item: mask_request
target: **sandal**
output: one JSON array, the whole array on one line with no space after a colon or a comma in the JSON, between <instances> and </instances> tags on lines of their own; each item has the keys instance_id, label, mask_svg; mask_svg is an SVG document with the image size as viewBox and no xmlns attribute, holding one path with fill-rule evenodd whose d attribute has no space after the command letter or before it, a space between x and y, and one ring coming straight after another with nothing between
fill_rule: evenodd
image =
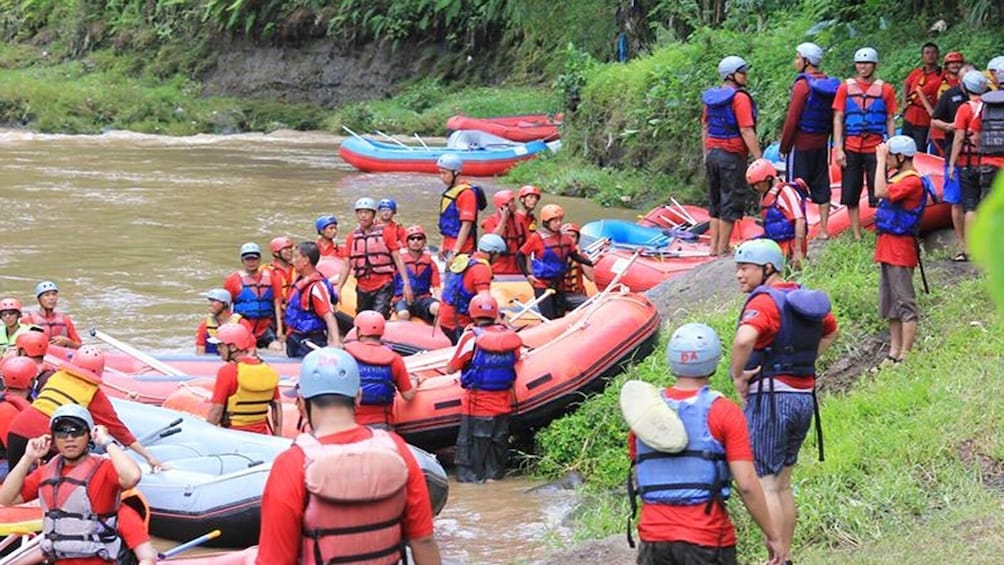
<instances>
[{"instance_id":1,"label":"sandal","mask_svg":"<svg viewBox=\"0 0 1004 565\"><path fill-rule=\"evenodd\" d=\"M951 258L952 263L953 262L967 262L969 261L967 253L963 252L958 253L958 254Z\"/></svg>"}]
</instances>

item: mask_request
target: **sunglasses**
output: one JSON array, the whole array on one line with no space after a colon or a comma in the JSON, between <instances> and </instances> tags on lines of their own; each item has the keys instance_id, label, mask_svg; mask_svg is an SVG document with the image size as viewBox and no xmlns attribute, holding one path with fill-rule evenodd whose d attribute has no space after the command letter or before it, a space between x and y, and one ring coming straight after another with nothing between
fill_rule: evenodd
<instances>
[{"instance_id":1,"label":"sunglasses","mask_svg":"<svg viewBox=\"0 0 1004 565\"><path fill-rule=\"evenodd\" d=\"M84 436L87 432L86 428L76 427L64 427L53 430L53 435L58 439L78 438Z\"/></svg>"},{"instance_id":2,"label":"sunglasses","mask_svg":"<svg viewBox=\"0 0 1004 565\"><path fill-rule=\"evenodd\" d=\"M20 315L20 312L16 310L2 310L4 311L0 311L0 316Z\"/></svg>"},{"instance_id":3,"label":"sunglasses","mask_svg":"<svg viewBox=\"0 0 1004 565\"><path fill-rule=\"evenodd\" d=\"M425 237L419 236L411 236L406 239L409 241L425 241L426 239Z\"/></svg>"}]
</instances>

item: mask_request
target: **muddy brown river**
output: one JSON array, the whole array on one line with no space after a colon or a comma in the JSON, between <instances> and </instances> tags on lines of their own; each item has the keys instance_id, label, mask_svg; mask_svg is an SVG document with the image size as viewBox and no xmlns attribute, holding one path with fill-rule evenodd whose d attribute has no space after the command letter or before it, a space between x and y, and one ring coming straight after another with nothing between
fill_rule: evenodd
<instances>
[{"instance_id":1,"label":"muddy brown river","mask_svg":"<svg viewBox=\"0 0 1004 565\"><path fill-rule=\"evenodd\" d=\"M297 240L315 238L313 218L325 213L339 217L342 237L354 226L352 203L361 196L396 198L400 223L419 223L434 232L440 184L436 176L419 174L361 174L337 158L338 136L297 132L176 138L117 132L96 136L65 136L0 131L0 204L5 219L0 225L0 294L19 298L28 308L36 305L32 290L38 281L51 278L60 288L60 308L70 313L82 335L92 326L153 352L192 352L195 329L206 309L203 294L240 266L238 249L244 241L256 241L266 250L270 238L285 234ZM534 483L518 478L482 486L451 484L450 503L435 522L444 558L451 563L530 563L547 553L550 541L567 539L569 532L560 522L573 503L569 493L524 494ZM567 220L582 223L604 217L635 218L635 211L606 209L583 199L545 196L543 202L563 205ZM494 179L476 179L489 193L505 187Z\"/></svg>"}]
</instances>

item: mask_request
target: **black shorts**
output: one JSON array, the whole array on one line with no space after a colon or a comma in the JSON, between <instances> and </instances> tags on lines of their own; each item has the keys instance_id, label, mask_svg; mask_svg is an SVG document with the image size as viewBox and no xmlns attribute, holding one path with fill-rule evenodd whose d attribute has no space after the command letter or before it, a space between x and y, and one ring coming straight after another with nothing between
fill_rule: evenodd
<instances>
[{"instance_id":1,"label":"black shorts","mask_svg":"<svg viewBox=\"0 0 1004 565\"><path fill-rule=\"evenodd\" d=\"M976 210L982 200L988 195L994 178L998 170L998 167L984 166L979 167L973 166L962 168L960 177L961 191L962 195L961 200L962 207L965 212L972 212Z\"/></svg>"},{"instance_id":2,"label":"black shorts","mask_svg":"<svg viewBox=\"0 0 1004 565\"><path fill-rule=\"evenodd\" d=\"M440 301L430 296L416 297L410 306L403 298L397 298L394 303L394 308L395 312L399 312L408 311L412 316L416 316L430 323L434 323L434 317L431 312L431 307Z\"/></svg>"},{"instance_id":3,"label":"black shorts","mask_svg":"<svg viewBox=\"0 0 1004 565\"><path fill-rule=\"evenodd\" d=\"M901 134L910 137L915 141L918 152L927 152L927 144L930 126L923 126L915 125L904 120L901 129Z\"/></svg>"},{"instance_id":4,"label":"black shorts","mask_svg":"<svg viewBox=\"0 0 1004 565\"><path fill-rule=\"evenodd\" d=\"M878 203L874 194L874 190L877 162L875 153L866 154L849 151L845 151L847 165L842 172L842 190L840 202L843 205L856 208L860 206L860 199L865 177L867 177L868 202L871 207L877 207Z\"/></svg>"},{"instance_id":5,"label":"black shorts","mask_svg":"<svg viewBox=\"0 0 1004 565\"><path fill-rule=\"evenodd\" d=\"M639 565L732 565L738 563L735 546L725 547L717 547L703 546L680 541L668 542L651 542L641 541L636 562Z\"/></svg>"},{"instance_id":6,"label":"black shorts","mask_svg":"<svg viewBox=\"0 0 1004 565\"><path fill-rule=\"evenodd\" d=\"M372 310L380 313L386 319L390 319L391 305L394 287L393 283L389 283L384 286L371 292L356 289L357 301L357 313L367 310Z\"/></svg>"},{"instance_id":7,"label":"black shorts","mask_svg":"<svg viewBox=\"0 0 1004 565\"><path fill-rule=\"evenodd\" d=\"M807 150L792 150L788 157L788 178L792 180L800 177L809 187L811 201L817 204L828 203L832 197L829 174L829 150L825 148Z\"/></svg>"},{"instance_id":8,"label":"black shorts","mask_svg":"<svg viewBox=\"0 0 1004 565\"><path fill-rule=\"evenodd\" d=\"M708 185L709 209L710 217L731 222L739 220L743 215L748 197L752 192L745 180L746 161L745 156L715 148L709 151L706 160L706 170Z\"/></svg>"}]
</instances>

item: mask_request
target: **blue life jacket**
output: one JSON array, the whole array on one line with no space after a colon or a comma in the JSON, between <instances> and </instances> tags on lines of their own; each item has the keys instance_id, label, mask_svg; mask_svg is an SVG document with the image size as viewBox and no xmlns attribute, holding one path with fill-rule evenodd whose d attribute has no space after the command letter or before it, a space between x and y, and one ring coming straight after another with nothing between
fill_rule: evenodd
<instances>
[{"instance_id":1,"label":"blue life jacket","mask_svg":"<svg viewBox=\"0 0 1004 565\"><path fill-rule=\"evenodd\" d=\"M361 396L359 403L365 405L390 406L393 402L396 388L393 378L392 362L394 357L393 352L385 346L381 345L377 347L356 341L350 341L345 344L345 349L356 361L359 368Z\"/></svg>"},{"instance_id":2,"label":"blue life jacket","mask_svg":"<svg viewBox=\"0 0 1004 565\"><path fill-rule=\"evenodd\" d=\"M333 305L337 302L337 294L328 279L318 274L302 280L294 284L293 290L286 308L284 319L285 326L297 334L308 334L326 332L327 326L324 320L314 312L309 293L314 283L320 282L325 286Z\"/></svg>"},{"instance_id":3,"label":"blue life jacket","mask_svg":"<svg viewBox=\"0 0 1004 565\"><path fill-rule=\"evenodd\" d=\"M738 121L732 107L732 101L738 91L750 97L754 121L754 128L757 115L757 108L755 102L746 90L729 87L718 87L706 90L702 95L702 100L706 106L706 116L708 132L708 136L715 139L731 139L741 137Z\"/></svg>"},{"instance_id":4,"label":"blue life jacket","mask_svg":"<svg viewBox=\"0 0 1004 565\"><path fill-rule=\"evenodd\" d=\"M431 292L433 270L438 267L432 262L431 256L428 252L424 252L417 260L411 253L404 253L402 257L409 280L412 291L415 297L428 296ZM395 272L394 277L394 297L403 296L403 282L399 273Z\"/></svg>"},{"instance_id":5,"label":"blue life jacket","mask_svg":"<svg viewBox=\"0 0 1004 565\"><path fill-rule=\"evenodd\" d=\"M784 184L779 184L769 189L760 202L761 215L763 222L764 235L771 240L782 242L794 239L795 235L795 222L785 216L778 203L781 190L784 186L791 186L799 196L799 203L804 217L806 206L806 195L804 190L796 181Z\"/></svg>"},{"instance_id":6,"label":"blue life jacket","mask_svg":"<svg viewBox=\"0 0 1004 565\"><path fill-rule=\"evenodd\" d=\"M729 499L731 475L725 456L724 446L712 435L708 427L708 416L713 402L721 395L705 386L694 396L682 401L663 397L665 403L678 414L687 432L688 442L684 450L677 453L668 453L655 450L635 437L636 456L635 461L638 493L647 504L694 505L718 500L723 501Z\"/></svg>"},{"instance_id":7,"label":"blue life jacket","mask_svg":"<svg viewBox=\"0 0 1004 565\"><path fill-rule=\"evenodd\" d=\"M753 381L772 378L777 375L788 375L796 377L816 376L815 364L819 343L823 335L823 319L831 310L829 298L823 291L806 289L801 287L784 289L761 284L751 292L741 312L745 312L746 307L752 299L763 294L769 295L776 305L780 313L780 329L771 344L761 349L754 349L746 365L745 369L761 368L760 373Z\"/></svg>"},{"instance_id":8,"label":"blue life jacket","mask_svg":"<svg viewBox=\"0 0 1004 565\"><path fill-rule=\"evenodd\" d=\"M822 76L817 77L807 73L800 73L794 82L805 79L809 87L809 93L798 122L798 130L807 133L831 133L833 125L833 113L832 104L841 82L838 78Z\"/></svg>"},{"instance_id":9,"label":"blue life jacket","mask_svg":"<svg viewBox=\"0 0 1004 565\"><path fill-rule=\"evenodd\" d=\"M246 273L241 273L242 288L239 294L234 298L233 305L234 312L250 319L257 319L270 318L274 316L274 297L271 279L271 270L262 268L259 280L255 281Z\"/></svg>"},{"instance_id":10,"label":"blue life jacket","mask_svg":"<svg viewBox=\"0 0 1004 565\"><path fill-rule=\"evenodd\" d=\"M860 136L867 133L883 136L887 133L886 124L888 110L882 97L883 85L883 80L875 80L869 87L867 91L863 91L855 79L846 79L847 91L844 121L846 135Z\"/></svg>"},{"instance_id":11,"label":"blue life jacket","mask_svg":"<svg viewBox=\"0 0 1004 565\"><path fill-rule=\"evenodd\" d=\"M483 191L480 187L461 182L446 189L441 195L438 227L441 234L445 236L456 238L459 234L462 223L456 201L461 193L469 189L476 192L478 210L484 210L487 206L487 201ZM470 238L477 242L476 222L472 226Z\"/></svg>"},{"instance_id":12,"label":"blue life jacket","mask_svg":"<svg viewBox=\"0 0 1004 565\"><path fill-rule=\"evenodd\" d=\"M563 236L560 232L543 237L544 250L541 257L534 256L531 262L533 277L544 280L553 280L561 278L564 274L567 268L572 242L569 236Z\"/></svg>"},{"instance_id":13,"label":"blue life jacket","mask_svg":"<svg viewBox=\"0 0 1004 565\"><path fill-rule=\"evenodd\" d=\"M470 301L477 293L473 290L468 290L463 283L464 274L470 267L479 262L488 265L485 260L471 257L462 271L456 273L451 266L447 269L442 297L443 301L452 306L458 314L467 314Z\"/></svg>"},{"instance_id":14,"label":"blue life jacket","mask_svg":"<svg viewBox=\"0 0 1004 565\"><path fill-rule=\"evenodd\" d=\"M923 187L923 192L919 205L911 209L904 208L900 203L891 201L887 198L881 199L875 213L875 225L878 232L895 235L916 235L919 229L921 217L927 204L928 194L935 203L937 199L931 180L926 176L922 176L916 171L911 170L901 172L890 179L890 183L898 182L908 176L920 176Z\"/></svg>"},{"instance_id":15,"label":"blue life jacket","mask_svg":"<svg viewBox=\"0 0 1004 565\"><path fill-rule=\"evenodd\" d=\"M499 339L500 335L489 336L483 327L472 327L471 329L476 337L472 360L463 370L461 376L461 387L470 390L495 391L507 390L511 388L516 378L515 365L519 357L518 335L512 345L516 348L508 347L503 339ZM513 337L517 335L509 330Z\"/></svg>"}]
</instances>

